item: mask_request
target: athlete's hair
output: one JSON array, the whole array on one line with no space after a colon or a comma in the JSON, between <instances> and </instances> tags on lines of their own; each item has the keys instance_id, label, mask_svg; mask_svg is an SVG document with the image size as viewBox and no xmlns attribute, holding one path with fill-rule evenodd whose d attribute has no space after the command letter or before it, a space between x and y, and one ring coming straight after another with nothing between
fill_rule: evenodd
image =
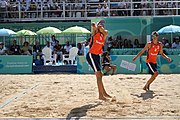
<instances>
[{"instance_id":1,"label":"athlete's hair","mask_svg":"<svg viewBox=\"0 0 180 120\"><path fill-rule=\"evenodd\" d=\"M153 31L151 35L152 39L153 39L159 36L159 35L157 31Z\"/></svg>"},{"instance_id":2,"label":"athlete's hair","mask_svg":"<svg viewBox=\"0 0 180 120\"><path fill-rule=\"evenodd\" d=\"M108 55L108 51L104 51L106 52L103 52L102 56L104 57Z\"/></svg>"}]
</instances>

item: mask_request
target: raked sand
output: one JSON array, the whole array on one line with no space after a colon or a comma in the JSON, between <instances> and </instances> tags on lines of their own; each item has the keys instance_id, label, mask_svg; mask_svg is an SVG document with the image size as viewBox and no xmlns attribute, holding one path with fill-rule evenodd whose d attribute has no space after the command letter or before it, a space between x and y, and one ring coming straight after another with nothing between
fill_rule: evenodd
<instances>
[{"instance_id":1,"label":"raked sand","mask_svg":"<svg viewBox=\"0 0 180 120\"><path fill-rule=\"evenodd\" d=\"M96 82L95 75L91 74L82 75L78 74L30 74L26 75L0 75L0 118L88 118L92 119L117 118L135 119L136 118L158 119L180 119L180 74L160 74L151 86L152 91L146 92L142 89L144 85L150 76L150 75L139 74L135 75L119 74L112 76L103 76L103 81L106 89L109 94L116 97L116 101L110 102L105 102L98 99L98 92Z\"/></svg>"}]
</instances>

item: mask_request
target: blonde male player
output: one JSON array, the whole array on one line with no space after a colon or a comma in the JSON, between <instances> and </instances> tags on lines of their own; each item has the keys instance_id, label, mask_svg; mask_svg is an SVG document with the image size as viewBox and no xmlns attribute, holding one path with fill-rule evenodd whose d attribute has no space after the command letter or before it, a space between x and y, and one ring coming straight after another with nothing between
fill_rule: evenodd
<instances>
[{"instance_id":1,"label":"blonde male player","mask_svg":"<svg viewBox=\"0 0 180 120\"><path fill-rule=\"evenodd\" d=\"M157 32L155 30L154 33L153 31L151 35L152 37L152 41L146 44L144 48L133 58L133 61L135 61L137 57L142 55L146 50L148 50L147 53L146 63L149 69L149 73L152 74L151 78L148 80L143 89L146 90L144 91L150 90L150 84L155 80L158 75L157 66L157 56L159 52L160 52L160 53L162 56L163 57L169 62L172 60L164 54L163 51L163 47L162 43L158 41L158 36L159 36Z\"/></svg>"}]
</instances>

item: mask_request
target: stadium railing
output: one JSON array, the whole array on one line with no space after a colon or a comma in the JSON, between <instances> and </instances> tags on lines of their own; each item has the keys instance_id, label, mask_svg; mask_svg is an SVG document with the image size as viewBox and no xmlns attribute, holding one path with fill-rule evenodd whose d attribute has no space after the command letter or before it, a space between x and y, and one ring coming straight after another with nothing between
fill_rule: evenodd
<instances>
[{"instance_id":1,"label":"stadium railing","mask_svg":"<svg viewBox=\"0 0 180 120\"><path fill-rule=\"evenodd\" d=\"M166 15L180 16L180 1L178 0L166 0L168 1L161 0L157 1L153 0L149 1L133 0L119 0L122 2L117 2L117 0L109 0L106 2L102 2L94 1L82 3L82 2L79 3L61 2L50 3L46 2L33 2L28 4L19 2L12 2L5 6L1 4L0 5L0 21L38 21L45 20L43 21L50 20L88 20L92 19L92 17L113 17L134 16L168 16ZM99 5L103 7L106 3L109 8L106 14L102 14L99 16L97 16L96 11L96 10Z\"/></svg>"}]
</instances>

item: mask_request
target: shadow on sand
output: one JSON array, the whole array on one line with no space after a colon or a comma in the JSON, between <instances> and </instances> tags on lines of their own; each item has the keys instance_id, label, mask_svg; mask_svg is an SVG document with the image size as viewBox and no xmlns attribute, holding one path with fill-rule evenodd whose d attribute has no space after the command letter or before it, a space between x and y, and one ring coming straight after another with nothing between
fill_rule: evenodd
<instances>
[{"instance_id":1,"label":"shadow on sand","mask_svg":"<svg viewBox=\"0 0 180 120\"><path fill-rule=\"evenodd\" d=\"M156 94L152 91L150 90L148 91L144 92L146 93L141 93L141 95L133 94L135 96L139 98L143 98L143 100L150 99L152 99L156 96L158 96L153 94Z\"/></svg>"},{"instance_id":2,"label":"shadow on sand","mask_svg":"<svg viewBox=\"0 0 180 120\"><path fill-rule=\"evenodd\" d=\"M72 118L76 120L80 119L82 117L87 115L86 112L90 109L94 108L100 105L101 105L101 103L93 104L91 102L91 104L80 106L82 107L73 108L68 115L67 114L66 120L70 120Z\"/></svg>"}]
</instances>

